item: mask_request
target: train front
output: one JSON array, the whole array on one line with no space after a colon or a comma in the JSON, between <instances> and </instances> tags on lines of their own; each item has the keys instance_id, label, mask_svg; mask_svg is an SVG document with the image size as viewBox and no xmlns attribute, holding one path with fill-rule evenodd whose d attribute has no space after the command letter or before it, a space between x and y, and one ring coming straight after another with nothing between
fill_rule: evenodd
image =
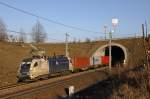
<instances>
[{"instance_id":1,"label":"train front","mask_svg":"<svg viewBox=\"0 0 150 99\"><path fill-rule=\"evenodd\" d=\"M31 79L30 72L30 71L32 60L30 57L29 59L25 59L21 62L18 72L17 79L18 77L18 82L25 81L23 80Z\"/></svg>"}]
</instances>

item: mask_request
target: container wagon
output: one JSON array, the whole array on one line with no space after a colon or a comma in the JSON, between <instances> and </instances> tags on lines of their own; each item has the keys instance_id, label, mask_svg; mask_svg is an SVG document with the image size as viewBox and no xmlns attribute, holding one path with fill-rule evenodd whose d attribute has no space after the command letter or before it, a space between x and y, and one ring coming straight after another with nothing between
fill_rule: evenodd
<instances>
[{"instance_id":1,"label":"container wagon","mask_svg":"<svg viewBox=\"0 0 150 99\"><path fill-rule=\"evenodd\" d=\"M103 56L101 57L102 65L108 65L109 63L109 56Z\"/></svg>"},{"instance_id":2,"label":"container wagon","mask_svg":"<svg viewBox=\"0 0 150 99\"><path fill-rule=\"evenodd\" d=\"M68 58L62 55L61 56L57 56L51 57L48 58L49 66L49 74L52 74L62 72L70 70L69 69L69 62Z\"/></svg>"},{"instance_id":3,"label":"container wagon","mask_svg":"<svg viewBox=\"0 0 150 99\"><path fill-rule=\"evenodd\" d=\"M21 63L19 68L17 78L18 76L18 81L30 80L39 79L44 77L50 77L56 74L60 74L67 71L85 70L92 68L94 68L98 66L103 64L107 65L109 60L109 57L107 56L93 58L87 57L75 57L71 58L71 59L65 56L61 55L56 55L58 56L46 57L39 57L34 56L34 57L28 59L24 59Z\"/></svg>"},{"instance_id":4,"label":"container wagon","mask_svg":"<svg viewBox=\"0 0 150 99\"><path fill-rule=\"evenodd\" d=\"M80 70L85 70L89 68L90 68L91 64L90 63L90 58L88 57L74 57L70 60L72 60L72 64L74 69L77 70L75 69Z\"/></svg>"}]
</instances>

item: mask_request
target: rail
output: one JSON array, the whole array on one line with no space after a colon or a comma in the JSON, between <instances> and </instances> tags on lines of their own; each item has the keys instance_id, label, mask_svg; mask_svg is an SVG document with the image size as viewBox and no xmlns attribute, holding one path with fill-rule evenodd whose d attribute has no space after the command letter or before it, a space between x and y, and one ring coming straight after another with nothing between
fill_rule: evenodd
<instances>
[{"instance_id":1,"label":"rail","mask_svg":"<svg viewBox=\"0 0 150 99\"><path fill-rule=\"evenodd\" d=\"M25 95L27 94L31 94L37 91L38 91L42 90L40 89L53 88L57 86L64 86L68 83L73 82L77 79L75 77L86 74L91 73L97 71L99 71L107 69L107 67L101 67L103 68L98 68L96 69L83 72L73 74L65 76L54 78L46 80L35 82L27 84L17 85L18 86L12 85L12 86L0 89L0 98L6 98L4 99L13 98L19 96Z\"/></svg>"}]
</instances>

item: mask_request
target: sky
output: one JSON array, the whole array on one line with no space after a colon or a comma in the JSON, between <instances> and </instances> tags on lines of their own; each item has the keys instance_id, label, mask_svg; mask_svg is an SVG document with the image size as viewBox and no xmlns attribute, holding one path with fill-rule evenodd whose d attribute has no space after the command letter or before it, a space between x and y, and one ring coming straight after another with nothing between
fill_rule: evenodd
<instances>
[{"instance_id":1,"label":"sky","mask_svg":"<svg viewBox=\"0 0 150 99\"><path fill-rule=\"evenodd\" d=\"M150 0L0 0L0 2L2 2L8 4L12 6L43 17L63 24L92 31L94 32L83 31L66 27L35 17L19 12L13 9L12 9L0 4L0 17L4 22L9 30L20 31L20 29L22 29L27 33L31 33L33 25L35 24L37 20L39 20L43 26L45 31L47 34L47 41L53 42L60 41L65 41L65 33L69 33L70 37L69 38L70 42L72 40L84 40L88 38L93 39L91 40L98 39L103 39L105 36L104 30L104 26L107 26L107 33L112 30L112 19L116 17L119 21L118 25L115 29L115 32L113 33L113 37L125 37L130 36L141 35L141 24L145 23L145 20L148 24L148 31L150 28L150 15L149 11L150 7ZM97 32L99 33L94 33ZM107 37L108 39L108 34Z\"/></svg>"}]
</instances>

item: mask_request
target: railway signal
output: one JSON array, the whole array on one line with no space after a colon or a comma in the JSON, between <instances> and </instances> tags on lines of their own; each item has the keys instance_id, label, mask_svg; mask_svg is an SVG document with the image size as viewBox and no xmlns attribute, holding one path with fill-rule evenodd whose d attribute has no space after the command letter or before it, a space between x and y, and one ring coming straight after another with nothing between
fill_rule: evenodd
<instances>
[{"instance_id":1,"label":"railway signal","mask_svg":"<svg viewBox=\"0 0 150 99\"><path fill-rule=\"evenodd\" d=\"M107 26L105 24L104 28L105 38L106 41L106 36L107 30Z\"/></svg>"},{"instance_id":2,"label":"railway signal","mask_svg":"<svg viewBox=\"0 0 150 99\"><path fill-rule=\"evenodd\" d=\"M112 37L112 33L116 32L115 31L115 29L118 24L118 19L114 18L116 19L112 19L112 25L113 29L109 32L109 69L111 73L112 62L112 58L111 55L112 57L111 52L112 48L111 47Z\"/></svg>"}]
</instances>

